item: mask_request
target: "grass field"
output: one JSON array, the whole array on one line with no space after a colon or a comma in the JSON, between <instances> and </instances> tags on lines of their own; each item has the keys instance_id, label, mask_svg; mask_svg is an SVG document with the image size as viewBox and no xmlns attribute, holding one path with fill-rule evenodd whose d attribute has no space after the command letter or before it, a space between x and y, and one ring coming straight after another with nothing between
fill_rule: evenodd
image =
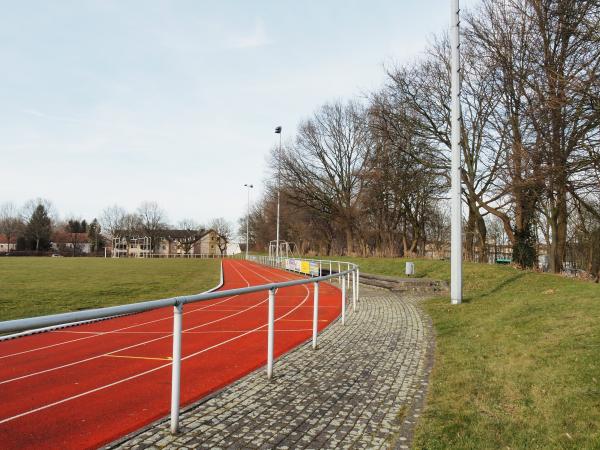
<instances>
[{"instance_id":1,"label":"grass field","mask_svg":"<svg viewBox=\"0 0 600 450\"><path fill-rule=\"evenodd\" d=\"M78 258L5 257L0 259L0 320L5 320L121 304L200 292L216 286L220 277L220 260L180 259L124 259Z\"/></svg>"},{"instance_id":2,"label":"grass field","mask_svg":"<svg viewBox=\"0 0 600 450\"><path fill-rule=\"evenodd\" d=\"M436 331L436 355L427 404L416 432L415 449L600 449L600 285L569 279L553 275L524 272L508 267L464 263L464 304L451 307L448 297L429 300L423 305L433 319ZM356 259L364 272L403 276L405 259ZM446 280L450 277L449 263L441 261L411 260L416 262L417 275Z\"/></svg>"}]
</instances>

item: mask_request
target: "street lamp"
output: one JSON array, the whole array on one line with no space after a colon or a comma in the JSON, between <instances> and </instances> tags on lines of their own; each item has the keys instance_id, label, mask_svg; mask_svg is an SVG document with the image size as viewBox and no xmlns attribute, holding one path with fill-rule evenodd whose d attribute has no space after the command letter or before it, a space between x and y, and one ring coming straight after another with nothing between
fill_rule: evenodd
<instances>
[{"instance_id":1,"label":"street lamp","mask_svg":"<svg viewBox=\"0 0 600 450\"><path fill-rule=\"evenodd\" d=\"M250 205L250 191L253 187L253 185L251 184L244 184L245 187L247 187L247 207L246 228L246 245L245 254L246 260L248 259L249 237L249 227Z\"/></svg>"},{"instance_id":2,"label":"street lamp","mask_svg":"<svg viewBox=\"0 0 600 450\"><path fill-rule=\"evenodd\" d=\"M279 246L280 224L280 179L281 157L281 152L282 144L281 146L282 127L278 125L275 129L275 133L279 135L279 150L277 160L278 170L277 177L277 211L276 234L276 261L279 261Z\"/></svg>"},{"instance_id":3,"label":"street lamp","mask_svg":"<svg viewBox=\"0 0 600 450\"><path fill-rule=\"evenodd\" d=\"M461 118L460 97L460 47L459 24L460 15L459 0L451 0L451 30L450 34L451 46L451 148L452 152L451 167L451 287L451 304L460 304L462 300L462 222L461 199L461 158L460 135Z\"/></svg>"}]
</instances>

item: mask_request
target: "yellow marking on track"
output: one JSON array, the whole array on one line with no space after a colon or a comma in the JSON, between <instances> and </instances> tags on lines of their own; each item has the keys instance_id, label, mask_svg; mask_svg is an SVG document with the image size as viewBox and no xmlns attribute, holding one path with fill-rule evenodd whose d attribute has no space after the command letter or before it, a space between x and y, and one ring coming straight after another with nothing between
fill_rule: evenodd
<instances>
[{"instance_id":1,"label":"yellow marking on track","mask_svg":"<svg viewBox=\"0 0 600 450\"><path fill-rule=\"evenodd\" d=\"M171 361L173 357L150 357L134 356L122 355L104 354L106 355L102 355L102 356L118 358L134 359L153 360L157 360L162 361L166 360Z\"/></svg>"},{"instance_id":2,"label":"yellow marking on track","mask_svg":"<svg viewBox=\"0 0 600 450\"><path fill-rule=\"evenodd\" d=\"M284 321L301 322L312 322L312 319L284 319L280 320L283 322ZM320 319L317 321L322 322L326 322L328 321L324 319Z\"/></svg>"}]
</instances>

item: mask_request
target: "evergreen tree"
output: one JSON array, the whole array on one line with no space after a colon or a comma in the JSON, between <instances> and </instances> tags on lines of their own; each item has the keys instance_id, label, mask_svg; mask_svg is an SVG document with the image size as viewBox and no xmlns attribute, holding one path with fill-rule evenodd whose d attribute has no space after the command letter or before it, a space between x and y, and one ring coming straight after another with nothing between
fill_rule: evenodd
<instances>
[{"instance_id":1,"label":"evergreen tree","mask_svg":"<svg viewBox=\"0 0 600 450\"><path fill-rule=\"evenodd\" d=\"M42 204L38 204L31 216L26 227L25 235L29 243L30 248L37 251L46 250L50 247L51 225L51 220L46 209Z\"/></svg>"},{"instance_id":2,"label":"evergreen tree","mask_svg":"<svg viewBox=\"0 0 600 450\"><path fill-rule=\"evenodd\" d=\"M102 228L95 217L92 222L87 226L88 240L91 244L92 252L96 252L103 246L103 242L102 237L100 233Z\"/></svg>"}]
</instances>

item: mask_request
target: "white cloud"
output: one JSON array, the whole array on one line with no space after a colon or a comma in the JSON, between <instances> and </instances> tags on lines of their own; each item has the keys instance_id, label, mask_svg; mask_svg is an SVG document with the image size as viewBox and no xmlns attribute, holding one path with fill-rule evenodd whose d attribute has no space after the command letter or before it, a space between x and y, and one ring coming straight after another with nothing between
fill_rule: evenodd
<instances>
[{"instance_id":1,"label":"white cloud","mask_svg":"<svg viewBox=\"0 0 600 450\"><path fill-rule=\"evenodd\" d=\"M269 39L262 19L257 18L254 25L254 29L248 34L233 36L228 39L228 47L240 49L255 48L268 45L272 42Z\"/></svg>"}]
</instances>

